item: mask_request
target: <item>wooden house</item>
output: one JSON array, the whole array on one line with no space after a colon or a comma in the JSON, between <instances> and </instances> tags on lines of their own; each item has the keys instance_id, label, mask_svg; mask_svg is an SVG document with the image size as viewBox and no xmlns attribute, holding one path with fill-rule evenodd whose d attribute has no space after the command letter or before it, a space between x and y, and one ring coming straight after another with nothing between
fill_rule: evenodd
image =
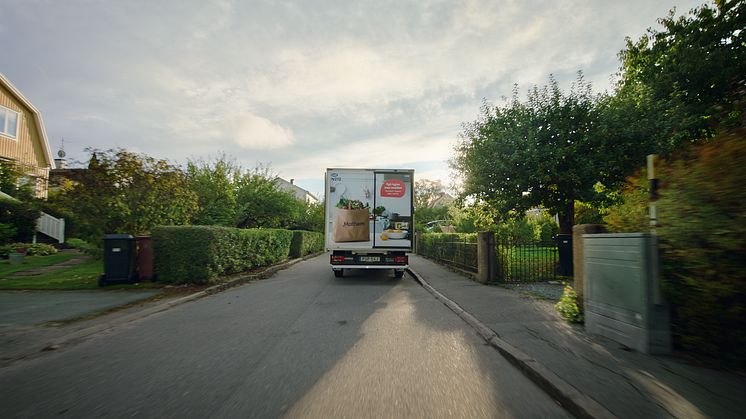
<instances>
[{"instance_id":1,"label":"wooden house","mask_svg":"<svg viewBox=\"0 0 746 419\"><path fill-rule=\"evenodd\" d=\"M49 171L54 168L54 161L40 112L22 94L4 75L0 73L0 159L13 162L16 166L25 176L23 181L30 182L38 198L47 198Z\"/></svg>"}]
</instances>

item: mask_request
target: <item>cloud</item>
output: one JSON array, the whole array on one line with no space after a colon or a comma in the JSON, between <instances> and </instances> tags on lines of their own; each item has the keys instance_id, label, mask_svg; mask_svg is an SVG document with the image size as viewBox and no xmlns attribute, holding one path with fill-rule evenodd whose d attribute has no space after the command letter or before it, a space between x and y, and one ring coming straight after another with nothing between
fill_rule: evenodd
<instances>
[{"instance_id":1,"label":"cloud","mask_svg":"<svg viewBox=\"0 0 746 419\"><path fill-rule=\"evenodd\" d=\"M412 168L420 162L432 162L446 167L445 156L450 155L452 140L449 133L441 133L423 134L413 131L388 136L363 139L356 139L352 138L348 141L325 147L314 153L306 153L287 161L272 166L288 177L307 178L317 176L327 168L332 167L360 167L377 168L400 167Z\"/></svg>"},{"instance_id":2,"label":"cloud","mask_svg":"<svg viewBox=\"0 0 746 419\"><path fill-rule=\"evenodd\" d=\"M3 70L43 113L53 148L62 136L71 157L87 146L138 148L155 157L179 160L223 150L247 167L258 161L269 163L290 178L319 177L328 166L411 166L427 177L443 179L462 123L477 119L483 98L494 103L511 94L513 83L518 83L521 96L532 84L545 84L550 72L566 88L580 68L598 90L609 87L608 76L618 69L617 51L624 47L624 36L637 37L671 6L646 0L631 2L596 2L564 0L547 4L538 0L425 0L418 2L342 1L302 2L164 0L157 2L95 2L91 3L11 2L0 17L0 30L9 35ZM684 11L702 0L669 0Z\"/></svg>"},{"instance_id":3,"label":"cloud","mask_svg":"<svg viewBox=\"0 0 746 419\"><path fill-rule=\"evenodd\" d=\"M425 75L420 73L415 66L406 66L383 55L381 51L361 43L340 42L336 44L331 44L322 50L309 50L298 48L283 49L267 59L273 66L259 74L248 74L246 78L246 90L250 92L253 100L257 102L279 107L302 103L302 107L297 106L292 110L322 112L341 107L352 107L359 104L378 107L398 98L419 94Z\"/></svg>"},{"instance_id":4,"label":"cloud","mask_svg":"<svg viewBox=\"0 0 746 419\"><path fill-rule=\"evenodd\" d=\"M284 128L268 119L247 112L241 114L229 116L226 120L227 128L225 132L226 136L232 137L236 143L243 149L256 150L266 150L282 148L293 144L295 140L292 130Z\"/></svg>"}]
</instances>

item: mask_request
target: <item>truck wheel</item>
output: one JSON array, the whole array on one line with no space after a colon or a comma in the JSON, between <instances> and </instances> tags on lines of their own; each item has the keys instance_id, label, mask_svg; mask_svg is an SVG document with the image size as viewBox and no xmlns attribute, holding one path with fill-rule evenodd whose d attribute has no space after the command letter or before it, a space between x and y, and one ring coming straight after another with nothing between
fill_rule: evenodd
<instances>
[{"instance_id":1,"label":"truck wheel","mask_svg":"<svg viewBox=\"0 0 746 419\"><path fill-rule=\"evenodd\" d=\"M98 285L99 287L103 287L106 286L106 276L102 274L98 278Z\"/></svg>"},{"instance_id":2,"label":"truck wheel","mask_svg":"<svg viewBox=\"0 0 746 419\"><path fill-rule=\"evenodd\" d=\"M343 277L344 273L343 269L338 269L340 270L333 270L335 277L339 278L342 277Z\"/></svg>"},{"instance_id":3,"label":"truck wheel","mask_svg":"<svg viewBox=\"0 0 746 419\"><path fill-rule=\"evenodd\" d=\"M404 275L405 271L401 271L395 270L394 272L394 276L397 278L402 278Z\"/></svg>"}]
</instances>

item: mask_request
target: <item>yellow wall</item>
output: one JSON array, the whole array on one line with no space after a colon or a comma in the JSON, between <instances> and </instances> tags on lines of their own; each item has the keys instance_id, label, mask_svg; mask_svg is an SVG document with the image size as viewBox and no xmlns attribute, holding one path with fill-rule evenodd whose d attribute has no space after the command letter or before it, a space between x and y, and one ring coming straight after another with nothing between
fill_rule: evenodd
<instances>
[{"instance_id":1,"label":"yellow wall","mask_svg":"<svg viewBox=\"0 0 746 419\"><path fill-rule=\"evenodd\" d=\"M41 137L34 120L34 114L12 95L4 86L0 85L0 105L20 113L16 140L0 134L0 157L15 161L24 173L39 178L39 184L37 188L37 196L46 197L47 184L50 166L46 159Z\"/></svg>"}]
</instances>

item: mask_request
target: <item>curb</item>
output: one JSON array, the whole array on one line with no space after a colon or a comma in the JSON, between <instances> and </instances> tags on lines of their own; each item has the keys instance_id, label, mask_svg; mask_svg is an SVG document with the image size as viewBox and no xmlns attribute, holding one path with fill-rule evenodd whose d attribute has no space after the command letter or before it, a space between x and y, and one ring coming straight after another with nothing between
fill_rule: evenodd
<instances>
[{"instance_id":1,"label":"curb","mask_svg":"<svg viewBox=\"0 0 746 419\"><path fill-rule=\"evenodd\" d=\"M618 418L614 414L590 397L582 393L570 384L524 352L503 340L491 329L456 303L434 288L421 276L414 269L410 268L406 270L424 288L476 330L477 334L512 364L522 371L527 377L557 401L569 412L579 418Z\"/></svg>"},{"instance_id":2,"label":"curb","mask_svg":"<svg viewBox=\"0 0 746 419\"><path fill-rule=\"evenodd\" d=\"M57 350L78 342L92 335L138 320L142 319L182 304L224 291L242 284L270 277L280 270L286 269L300 262L320 255L325 252L320 252L290 260L267 268L261 271L251 274L238 276L226 282L212 286L201 291L142 310L119 318L115 320L76 331L51 342L39 350L20 357L3 364L0 368L4 368L17 361L29 358L40 353Z\"/></svg>"}]
</instances>

